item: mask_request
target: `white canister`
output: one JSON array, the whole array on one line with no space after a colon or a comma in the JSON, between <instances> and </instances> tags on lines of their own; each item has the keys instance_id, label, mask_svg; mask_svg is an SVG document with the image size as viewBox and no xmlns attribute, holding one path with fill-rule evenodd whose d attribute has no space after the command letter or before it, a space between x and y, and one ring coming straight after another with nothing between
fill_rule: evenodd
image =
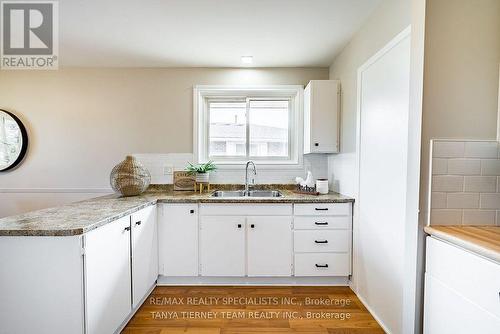
<instances>
[{"instance_id":1,"label":"white canister","mask_svg":"<svg viewBox=\"0 0 500 334\"><path fill-rule=\"evenodd\" d=\"M328 194L329 190L328 187L328 179L317 179L316 182L316 191L320 193L321 194Z\"/></svg>"}]
</instances>

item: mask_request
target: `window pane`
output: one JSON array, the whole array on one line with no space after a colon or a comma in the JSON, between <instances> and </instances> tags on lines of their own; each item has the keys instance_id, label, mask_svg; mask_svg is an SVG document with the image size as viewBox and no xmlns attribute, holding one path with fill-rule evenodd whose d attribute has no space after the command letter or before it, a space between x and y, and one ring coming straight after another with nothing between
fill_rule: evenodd
<instances>
[{"instance_id":1,"label":"window pane","mask_svg":"<svg viewBox=\"0 0 500 334\"><path fill-rule=\"evenodd\" d=\"M289 154L289 100L264 101L258 100L251 100L249 112L250 132L250 156L265 157L287 157Z\"/></svg>"},{"instance_id":2,"label":"window pane","mask_svg":"<svg viewBox=\"0 0 500 334\"><path fill-rule=\"evenodd\" d=\"M210 121L209 130L209 156L246 156L246 102L209 102L209 117Z\"/></svg>"}]
</instances>

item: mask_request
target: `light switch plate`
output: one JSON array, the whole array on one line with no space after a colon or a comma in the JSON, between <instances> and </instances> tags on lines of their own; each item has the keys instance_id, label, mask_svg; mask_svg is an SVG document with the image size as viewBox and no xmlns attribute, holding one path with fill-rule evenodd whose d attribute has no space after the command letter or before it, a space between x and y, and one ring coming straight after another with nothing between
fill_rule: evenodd
<instances>
[{"instance_id":1,"label":"light switch plate","mask_svg":"<svg viewBox=\"0 0 500 334\"><path fill-rule=\"evenodd\" d=\"M174 169L172 165L164 165L163 168L163 175L173 175L173 173Z\"/></svg>"}]
</instances>

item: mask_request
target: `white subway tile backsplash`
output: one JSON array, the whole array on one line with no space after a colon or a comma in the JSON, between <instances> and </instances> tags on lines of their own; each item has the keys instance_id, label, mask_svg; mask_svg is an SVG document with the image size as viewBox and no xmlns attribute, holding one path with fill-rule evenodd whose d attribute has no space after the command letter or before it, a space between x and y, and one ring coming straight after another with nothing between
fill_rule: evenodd
<instances>
[{"instance_id":1,"label":"white subway tile backsplash","mask_svg":"<svg viewBox=\"0 0 500 334\"><path fill-rule=\"evenodd\" d=\"M430 223L434 225L464 224L475 225L484 224L491 225L496 224L500 226L500 144L496 141L458 140L443 140L437 139L432 141L432 162Z\"/></svg>"},{"instance_id":2,"label":"white subway tile backsplash","mask_svg":"<svg viewBox=\"0 0 500 334\"><path fill-rule=\"evenodd\" d=\"M464 192L479 192L481 193L486 192L496 192L497 188L497 176L465 176L464 181Z\"/></svg>"},{"instance_id":3,"label":"white subway tile backsplash","mask_svg":"<svg viewBox=\"0 0 500 334\"><path fill-rule=\"evenodd\" d=\"M298 176L305 177L309 169L313 174L314 178L324 178L328 177L328 159L326 155L322 154L311 154L303 157L303 166L297 166L297 168L285 169L267 169L257 166L257 174L256 183L294 183L295 177ZM152 184L169 184L173 183L173 175L164 175L164 166L172 166L175 171L184 170L188 163L194 161L194 157L192 153L169 153L165 154L132 154L139 159L150 172L152 179ZM244 165L231 169L220 169L210 175L210 180L213 183L244 183L244 178L245 166Z\"/></svg>"},{"instance_id":4,"label":"white subway tile backsplash","mask_svg":"<svg viewBox=\"0 0 500 334\"><path fill-rule=\"evenodd\" d=\"M437 175L432 177L432 191L441 192L461 192L463 189L464 176Z\"/></svg>"},{"instance_id":5,"label":"white subway tile backsplash","mask_svg":"<svg viewBox=\"0 0 500 334\"><path fill-rule=\"evenodd\" d=\"M464 210L463 219L463 225L495 225L496 219L496 211L488 210Z\"/></svg>"},{"instance_id":6,"label":"white subway tile backsplash","mask_svg":"<svg viewBox=\"0 0 500 334\"><path fill-rule=\"evenodd\" d=\"M447 174L452 175L480 175L481 171L481 161L478 159L448 159L448 167Z\"/></svg>"},{"instance_id":7,"label":"white subway tile backsplash","mask_svg":"<svg viewBox=\"0 0 500 334\"><path fill-rule=\"evenodd\" d=\"M479 193L447 193L447 208L451 209L474 208L479 208Z\"/></svg>"},{"instance_id":8,"label":"white subway tile backsplash","mask_svg":"<svg viewBox=\"0 0 500 334\"><path fill-rule=\"evenodd\" d=\"M464 156L465 147L465 143L460 141L434 141L433 146L433 157L440 158L459 158Z\"/></svg>"},{"instance_id":9,"label":"white subway tile backsplash","mask_svg":"<svg viewBox=\"0 0 500 334\"><path fill-rule=\"evenodd\" d=\"M481 171L482 175L485 175L500 176L500 159L486 159L481 161Z\"/></svg>"},{"instance_id":10,"label":"white subway tile backsplash","mask_svg":"<svg viewBox=\"0 0 500 334\"><path fill-rule=\"evenodd\" d=\"M462 210L437 209L433 209L431 212L431 220L432 224L437 225L462 225Z\"/></svg>"},{"instance_id":11,"label":"white subway tile backsplash","mask_svg":"<svg viewBox=\"0 0 500 334\"><path fill-rule=\"evenodd\" d=\"M500 193L484 193L480 195L480 208L485 209L496 209L500 210Z\"/></svg>"},{"instance_id":12,"label":"white subway tile backsplash","mask_svg":"<svg viewBox=\"0 0 500 334\"><path fill-rule=\"evenodd\" d=\"M447 174L448 170L448 159L444 159L436 158L432 160L432 174L434 175Z\"/></svg>"},{"instance_id":13,"label":"white subway tile backsplash","mask_svg":"<svg viewBox=\"0 0 500 334\"><path fill-rule=\"evenodd\" d=\"M435 209L442 209L446 208L446 205L447 193L441 192L432 192L431 207Z\"/></svg>"},{"instance_id":14,"label":"white subway tile backsplash","mask_svg":"<svg viewBox=\"0 0 500 334\"><path fill-rule=\"evenodd\" d=\"M465 142L465 151L464 156L471 158L498 158L498 146L497 142L487 141L475 141L477 142L471 141L473 142Z\"/></svg>"}]
</instances>

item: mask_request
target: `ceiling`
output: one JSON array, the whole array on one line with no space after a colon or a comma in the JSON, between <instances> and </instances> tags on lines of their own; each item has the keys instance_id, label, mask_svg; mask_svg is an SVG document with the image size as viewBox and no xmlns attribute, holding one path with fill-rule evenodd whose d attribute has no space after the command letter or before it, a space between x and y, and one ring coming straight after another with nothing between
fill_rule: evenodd
<instances>
[{"instance_id":1,"label":"ceiling","mask_svg":"<svg viewBox=\"0 0 500 334\"><path fill-rule=\"evenodd\" d=\"M254 59L252 67L318 67L329 66L336 55L348 42L381 0L120 0L65 0L59 2L60 42L60 62L63 66L146 67L241 67L241 56L252 55Z\"/></svg>"}]
</instances>

